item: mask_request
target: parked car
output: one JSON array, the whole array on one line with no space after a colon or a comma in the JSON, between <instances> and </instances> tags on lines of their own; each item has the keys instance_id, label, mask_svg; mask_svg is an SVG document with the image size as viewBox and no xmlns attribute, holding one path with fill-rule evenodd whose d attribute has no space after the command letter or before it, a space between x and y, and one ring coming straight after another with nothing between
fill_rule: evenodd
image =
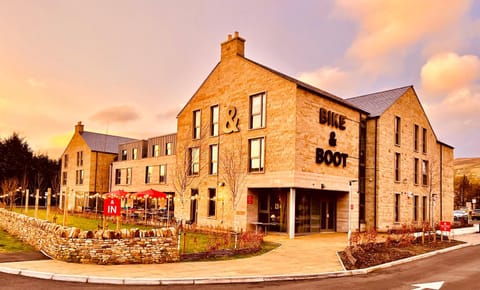
<instances>
[{"instance_id":1,"label":"parked car","mask_svg":"<svg viewBox=\"0 0 480 290\"><path fill-rule=\"evenodd\" d=\"M454 220L460 220L467 219L468 217L468 213L462 210L454 210L453 216L454 214Z\"/></svg>"},{"instance_id":2,"label":"parked car","mask_svg":"<svg viewBox=\"0 0 480 290\"><path fill-rule=\"evenodd\" d=\"M480 220L480 208L476 209L474 209L471 213L471 220Z\"/></svg>"}]
</instances>

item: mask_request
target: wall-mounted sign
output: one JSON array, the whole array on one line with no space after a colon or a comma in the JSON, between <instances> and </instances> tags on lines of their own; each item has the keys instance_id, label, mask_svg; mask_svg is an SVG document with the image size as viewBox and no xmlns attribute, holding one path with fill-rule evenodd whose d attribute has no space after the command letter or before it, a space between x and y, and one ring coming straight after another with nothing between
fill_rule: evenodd
<instances>
[{"instance_id":1,"label":"wall-mounted sign","mask_svg":"<svg viewBox=\"0 0 480 290\"><path fill-rule=\"evenodd\" d=\"M348 154L339 152L334 152L330 150L325 150L322 148L317 148L316 151L316 164L320 164L324 163L328 165L332 164L337 167L341 165L345 167L347 162Z\"/></svg>"},{"instance_id":2,"label":"wall-mounted sign","mask_svg":"<svg viewBox=\"0 0 480 290\"><path fill-rule=\"evenodd\" d=\"M253 196L251 195L247 195L247 204L251 205L252 203L253 205Z\"/></svg>"},{"instance_id":3,"label":"wall-mounted sign","mask_svg":"<svg viewBox=\"0 0 480 290\"><path fill-rule=\"evenodd\" d=\"M319 119L320 124L325 124L332 127L337 128L341 130L345 130L346 129L345 125L346 117L347 116L339 114L329 110L323 109L325 108L320 108Z\"/></svg>"},{"instance_id":4,"label":"wall-mounted sign","mask_svg":"<svg viewBox=\"0 0 480 290\"><path fill-rule=\"evenodd\" d=\"M227 109L227 115L223 130L225 134L229 134L235 132L239 132L238 123L239 125L239 119L237 115L237 111L235 107L231 106L230 105Z\"/></svg>"}]
</instances>

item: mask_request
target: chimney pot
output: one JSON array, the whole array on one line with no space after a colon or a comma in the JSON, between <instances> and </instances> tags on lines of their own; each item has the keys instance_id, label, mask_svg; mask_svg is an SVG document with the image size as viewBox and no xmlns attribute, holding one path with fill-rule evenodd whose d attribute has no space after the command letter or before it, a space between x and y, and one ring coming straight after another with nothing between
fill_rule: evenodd
<instances>
[{"instance_id":1,"label":"chimney pot","mask_svg":"<svg viewBox=\"0 0 480 290\"><path fill-rule=\"evenodd\" d=\"M239 37L239 33L240 32L236 31L234 33L234 38L238 38Z\"/></svg>"},{"instance_id":2,"label":"chimney pot","mask_svg":"<svg viewBox=\"0 0 480 290\"><path fill-rule=\"evenodd\" d=\"M232 40L232 35L230 34L228 34L227 41Z\"/></svg>"},{"instance_id":3,"label":"chimney pot","mask_svg":"<svg viewBox=\"0 0 480 290\"><path fill-rule=\"evenodd\" d=\"M232 34L228 34L228 36L227 41L223 42L221 45L221 60L233 56L239 56L244 57L244 47L245 39L241 38L238 31L234 31L234 37L232 37Z\"/></svg>"}]
</instances>

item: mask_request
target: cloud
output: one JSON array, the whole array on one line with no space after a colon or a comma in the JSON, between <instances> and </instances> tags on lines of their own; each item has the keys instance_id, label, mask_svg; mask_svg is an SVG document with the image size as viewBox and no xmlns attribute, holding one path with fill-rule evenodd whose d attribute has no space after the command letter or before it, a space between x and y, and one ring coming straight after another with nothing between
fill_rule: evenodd
<instances>
[{"instance_id":1,"label":"cloud","mask_svg":"<svg viewBox=\"0 0 480 290\"><path fill-rule=\"evenodd\" d=\"M133 107L126 105L118 105L120 106L115 106L104 109L92 115L90 119L94 121L97 121L111 123L118 123L132 121L139 119L139 115Z\"/></svg>"},{"instance_id":2,"label":"cloud","mask_svg":"<svg viewBox=\"0 0 480 290\"><path fill-rule=\"evenodd\" d=\"M164 110L156 115L157 119L171 119L172 121L176 120L176 118L178 114L181 110L181 107L176 107L166 110Z\"/></svg>"},{"instance_id":3,"label":"cloud","mask_svg":"<svg viewBox=\"0 0 480 290\"><path fill-rule=\"evenodd\" d=\"M475 81L480 80L480 60L478 56L472 55L466 55L460 56L455 53L449 52L451 53L443 53L432 56L421 69L421 81L423 87L427 93L436 94L449 93L464 90L472 85ZM459 95L464 95L464 93L459 93Z\"/></svg>"},{"instance_id":4,"label":"cloud","mask_svg":"<svg viewBox=\"0 0 480 290\"><path fill-rule=\"evenodd\" d=\"M353 77L353 73L343 70L339 67L334 67L326 66L314 71L308 72L303 72L299 74L298 79L304 82L312 85L337 95L349 95L353 93L352 88L355 87L356 78Z\"/></svg>"},{"instance_id":5,"label":"cloud","mask_svg":"<svg viewBox=\"0 0 480 290\"><path fill-rule=\"evenodd\" d=\"M32 87L37 88L47 88L47 84L43 81L38 80L34 78L31 78L27 79L27 84Z\"/></svg>"},{"instance_id":6,"label":"cloud","mask_svg":"<svg viewBox=\"0 0 480 290\"><path fill-rule=\"evenodd\" d=\"M443 1L440 9L435 9L439 5L437 0L400 0L396 1L374 0L337 0L335 13L358 23L358 31L347 53L350 58L361 63L365 70L379 73L392 69L392 61L401 65L401 60L412 46L453 25L467 13L471 4L471 0Z\"/></svg>"}]
</instances>

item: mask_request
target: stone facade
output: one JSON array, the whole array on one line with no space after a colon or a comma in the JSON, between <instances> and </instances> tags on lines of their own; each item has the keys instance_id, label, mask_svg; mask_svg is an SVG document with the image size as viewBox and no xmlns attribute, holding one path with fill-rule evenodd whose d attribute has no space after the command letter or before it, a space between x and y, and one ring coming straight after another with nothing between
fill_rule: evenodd
<instances>
[{"instance_id":1,"label":"stone facade","mask_svg":"<svg viewBox=\"0 0 480 290\"><path fill-rule=\"evenodd\" d=\"M143 264L175 262L179 261L178 238L175 228L164 228L147 231L133 230L123 230L119 232L111 231L83 231L75 228L65 227L45 221L8 211L0 208L0 227L6 230L11 234L16 236L26 243L34 247L38 250L55 259L63 261L90 264Z\"/></svg>"},{"instance_id":2,"label":"stone facade","mask_svg":"<svg viewBox=\"0 0 480 290\"><path fill-rule=\"evenodd\" d=\"M406 89L405 93L384 112L379 116L369 119L367 126L366 202L366 227L375 227L381 230L385 230L405 224L419 224L425 221L453 220L453 148L438 141L425 113L413 88ZM400 119L400 135L399 142L395 140L395 117ZM423 161L428 162L427 181L424 185L422 173L422 165ZM395 154L399 154L399 177L396 173ZM398 219L395 218L395 210L397 194L399 199ZM423 153L423 132L426 132L426 151ZM417 162L417 176L415 179L415 162ZM415 128L417 128L417 137L415 137Z\"/></svg>"},{"instance_id":3,"label":"stone facade","mask_svg":"<svg viewBox=\"0 0 480 290\"><path fill-rule=\"evenodd\" d=\"M75 131L61 158L62 161L61 170L60 206L63 208L66 198L68 199L67 206L69 210L81 211L83 208L92 207L90 196L109 192L111 171L110 166L117 156L118 148L120 143L129 141L134 139L109 135L87 132L84 131L84 126L80 121L75 127ZM114 151L110 150L114 147Z\"/></svg>"}]
</instances>

